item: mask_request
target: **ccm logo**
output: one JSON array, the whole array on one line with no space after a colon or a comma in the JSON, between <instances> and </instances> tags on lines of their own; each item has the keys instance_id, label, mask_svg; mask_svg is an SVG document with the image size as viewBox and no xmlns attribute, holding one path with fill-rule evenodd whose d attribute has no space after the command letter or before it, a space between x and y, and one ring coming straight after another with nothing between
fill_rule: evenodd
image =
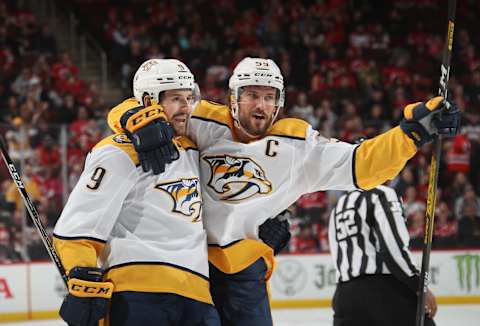
<instances>
[{"instance_id":1,"label":"ccm logo","mask_svg":"<svg viewBox=\"0 0 480 326\"><path fill-rule=\"evenodd\" d=\"M272 75L273 74L265 73L261 73L257 72L253 75L259 77L271 77Z\"/></svg>"},{"instance_id":2,"label":"ccm logo","mask_svg":"<svg viewBox=\"0 0 480 326\"><path fill-rule=\"evenodd\" d=\"M85 286L77 284L72 284L70 290L71 288L71 291L89 294L108 294L110 290L108 287L102 288L104 287L99 287Z\"/></svg>"},{"instance_id":3,"label":"ccm logo","mask_svg":"<svg viewBox=\"0 0 480 326\"><path fill-rule=\"evenodd\" d=\"M24 185L20 178L19 174L18 174L14 165L13 164L9 164L8 166L10 170L15 182L19 188L24 188Z\"/></svg>"},{"instance_id":4,"label":"ccm logo","mask_svg":"<svg viewBox=\"0 0 480 326\"><path fill-rule=\"evenodd\" d=\"M132 122L132 123L134 126L140 123L145 119L147 119L160 113L162 112L159 109L155 108L144 112L139 116L135 118Z\"/></svg>"}]
</instances>

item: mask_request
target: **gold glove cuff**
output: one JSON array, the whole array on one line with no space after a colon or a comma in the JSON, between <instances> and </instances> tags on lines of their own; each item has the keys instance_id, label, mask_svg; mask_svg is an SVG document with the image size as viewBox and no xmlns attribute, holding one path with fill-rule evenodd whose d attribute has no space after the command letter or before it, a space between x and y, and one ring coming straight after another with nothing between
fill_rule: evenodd
<instances>
[{"instance_id":1,"label":"gold glove cuff","mask_svg":"<svg viewBox=\"0 0 480 326\"><path fill-rule=\"evenodd\" d=\"M114 286L112 282L94 282L73 278L68 281L68 285L69 293L77 297L88 298L104 298L109 299L111 298Z\"/></svg>"},{"instance_id":2,"label":"gold glove cuff","mask_svg":"<svg viewBox=\"0 0 480 326\"><path fill-rule=\"evenodd\" d=\"M126 128L130 133L133 133L151 122L159 119L163 119L164 121L168 121L163 109L160 105L153 105L140 110L136 113L131 116L127 121Z\"/></svg>"}]
</instances>

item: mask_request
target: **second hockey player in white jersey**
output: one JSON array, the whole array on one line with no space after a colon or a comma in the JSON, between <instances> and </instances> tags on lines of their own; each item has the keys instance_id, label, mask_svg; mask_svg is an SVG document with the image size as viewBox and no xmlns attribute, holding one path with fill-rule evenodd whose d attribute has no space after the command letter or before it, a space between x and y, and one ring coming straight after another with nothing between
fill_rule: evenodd
<instances>
[{"instance_id":1,"label":"second hockey player in white jersey","mask_svg":"<svg viewBox=\"0 0 480 326\"><path fill-rule=\"evenodd\" d=\"M272 325L266 282L274 266L273 249L265 243L270 243L269 236L262 236L262 226L293 203L303 194L320 190L339 189L372 188L396 176L406 163L416 152L418 147L431 140L435 133L455 134L458 126L458 110L452 109L434 124L430 123L432 119L443 107L443 99L439 97L424 103L416 103L405 107L405 118L402 125L357 146L324 138L307 123L296 119L282 119L275 122L276 116L284 104L284 88L282 75L278 67L271 59L246 58L237 65L229 82L231 95L229 107L202 100L194 110L190 125L189 135L200 150L201 183L204 191L204 217L208 238L212 296L224 324L229 325ZM119 119L136 104L134 100L127 100L109 113L109 125L117 131L123 130Z\"/></svg>"},{"instance_id":2,"label":"second hockey player in white jersey","mask_svg":"<svg viewBox=\"0 0 480 326\"><path fill-rule=\"evenodd\" d=\"M60 313L63 319L71 325L88 326L107 315L110 325L205 325L220 326L220 321L210 296L206 235L203 227L202 194L199 178L198 151L194 143L184 136L192 109L194 82L193 75L181 61L171 60L157 60L139 68L134 83L135 94L147 78L154 95L150 96L150 92L137 94L142 97L145 104L162 104L150 106L133 118L133 124L140 126L145 123L152 122L151 137L159 137L169 142L174 133L159 117L169 120L175 133L173 140L176 159L171 162L161 174L143 173L134 145L125 134L115 134L99 142L87 157L84 170L67 203L54 231L54 244L69 276L69 293L62 306Z\"/></svg>"}]
</instances>

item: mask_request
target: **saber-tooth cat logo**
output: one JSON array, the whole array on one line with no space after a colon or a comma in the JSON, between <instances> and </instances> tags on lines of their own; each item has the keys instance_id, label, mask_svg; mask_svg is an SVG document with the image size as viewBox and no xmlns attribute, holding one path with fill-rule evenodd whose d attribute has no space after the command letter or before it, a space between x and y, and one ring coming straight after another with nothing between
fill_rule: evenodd
<instances>
[{"instance_id":1,"label":"saber-tooth cat logo","mask_svg":"<svg viewBox=\"0 0 480 326\"><path fill-rule=\"evenodd\" d=\"M264 171L261 166L249 158L243 157L236 157L228 155L221 155L217 156L208 156L202 158L210 165L211 174L208 186L217 193L222 195L219 199L227 201L236 201L245 199L260 194L267 194L271 192L272 188L272 184L267 178Z\"/></svg>"},{"instance_id":2,"label":"saber-tooth cat logo","mask_svg":"<svg viewBox=\"0 0 480 326\"><path fill-rule=\"evenodd\" d=\"M480 255L476 254L466 254L462 255L456 255L453 257L456 261L457 267L458 281L461 289L465 290L469 292L480 289Z\"/></svg>"},{"instance_id":3,"label":"saber-tooth cat logo","mask_svg":"<svg viewBox=\"0 0 480 326\"><path fill-rule=\"evenodd\" d=\"M182 179L170 182L159 184L154 187L157 189L162 190L169 194L174 203L172 210L173 212L180 213L191 218L192 223L200 221L200 216L202 201L199 191L199 178L191 178L189 179Z\"/></svg>"}]
</instances>

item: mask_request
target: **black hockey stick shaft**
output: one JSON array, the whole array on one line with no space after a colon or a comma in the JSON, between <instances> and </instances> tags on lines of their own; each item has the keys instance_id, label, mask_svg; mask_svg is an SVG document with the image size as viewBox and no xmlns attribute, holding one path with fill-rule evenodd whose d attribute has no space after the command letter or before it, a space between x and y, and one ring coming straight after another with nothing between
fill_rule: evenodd
<instances>
[{"instance_id":1,"label":"black hockey stick shaft","mask_svg":"<svg viewBox=\"0 0 480 326\"><path fill-rule=\"evenodd\" d=\"M428 287L430 257L434 224L435 202L436 202L439 167L441 157L442 139L440 135L434 138L432 157L430 166L425 225L424 242L420 279L418 291L418 296L416 318L416 326L423 326L425 313L425 298ZM445 102L447 100L449 75L450 71L451 56L453 47L453 37L455 20L456 0L448 0L448 17L446 38L441 67L441 75L439 89L439 95L443 97Z\"/></svg>"},{"instance_id":2,"label":"black hockey stick shaft","mask_svg":"<svg viewBox=\"0 0 480 326\"><path fill-rule=\"evenodd\" d=\"M68 279L64 268L57 253L56 252L47 234L45 229L40 220L39 215L36 209L25 188L25 185L8 153L3 137L0 136L0 146L3 159L16 186L22 198L31 219L36 228L39 233L43 243L51 259L55 264L59 273L63 280L68 290Z\"/></svg>"}]
</instances>

